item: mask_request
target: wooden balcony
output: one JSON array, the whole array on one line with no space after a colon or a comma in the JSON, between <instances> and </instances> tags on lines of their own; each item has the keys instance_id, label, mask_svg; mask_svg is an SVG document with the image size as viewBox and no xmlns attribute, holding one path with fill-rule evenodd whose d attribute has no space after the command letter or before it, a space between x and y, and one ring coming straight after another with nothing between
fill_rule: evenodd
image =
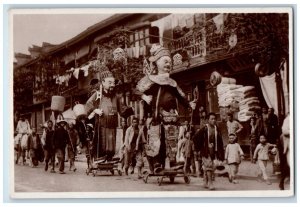
<instances>
[{"instance_id":1,"label":"wooden balcony","mask_svg":"<svg viewBox=\"0 0 300 207\"><path fill-rule=\"evenodd\" d=\"M210 63L232 58L236 57L240 55L257 53L270 48L270 43L267 38L256 39L254 35L249 35L245 37L237 37L237 43L234 47L230 47L228 42L229 40L229 34L218 35L220 34L206 35L205 37L205 31L201 30L200 34L188 34L183 37L176 39L170 47L171 47L172 54L180 53L179 54L187 53L188 57L181 65L174 66L172 73L176 73L194 67L204 65Z\"/></svg>"}]
</instances>

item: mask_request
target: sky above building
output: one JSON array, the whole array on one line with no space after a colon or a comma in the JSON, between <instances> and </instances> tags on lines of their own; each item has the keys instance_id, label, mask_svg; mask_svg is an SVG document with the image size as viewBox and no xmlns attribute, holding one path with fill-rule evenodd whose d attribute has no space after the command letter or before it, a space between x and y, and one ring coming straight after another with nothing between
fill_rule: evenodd
<instances>
[{"instance_id":1,"label":"sky above building","mask_svg":"<svg viewBox=\"0 0 300 207\"><path fill-rule=\"evenodd\" d=\"M13 17L13 52L18 53L30 54L28 50L32 45L41 46L43 42L47 42L53 44L59 44L77 35L89 27L105 19L112 14L15 14Z\"/></svg>"}]
</instances>

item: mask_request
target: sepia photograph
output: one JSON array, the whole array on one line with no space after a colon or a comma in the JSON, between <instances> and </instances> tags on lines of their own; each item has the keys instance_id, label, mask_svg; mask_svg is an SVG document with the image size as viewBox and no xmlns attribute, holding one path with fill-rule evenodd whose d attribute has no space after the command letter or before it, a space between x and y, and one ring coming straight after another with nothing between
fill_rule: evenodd
<instances>
[{"instance_id":1,"label":"sepia photograph","mask_svg":"<svg viewBox=\"0 0 300 207\"><path fill-rule=\"evenodd\" d=\"M294 84L293 80L294 70L293 9L288 7L264 8L202 8L76 9L11 9L9 14L10 56L11 86L10 90L13 109L10 118L9 164L10 198L108 198L189 197L287 197L294 196L294 138L293 133L294 117L293 104Z\"/></svg>"}]
</instances>

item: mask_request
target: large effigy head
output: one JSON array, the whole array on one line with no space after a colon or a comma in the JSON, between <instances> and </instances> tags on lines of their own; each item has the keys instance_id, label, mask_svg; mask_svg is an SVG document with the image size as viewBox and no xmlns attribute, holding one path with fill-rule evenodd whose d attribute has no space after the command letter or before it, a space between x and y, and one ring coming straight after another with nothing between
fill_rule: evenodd
<instances>
[{"instance_id":1,"label":"large effigy head","mask_svg":"<svg viewBox=\"0 0 300 207\"><path fill-rule=\"evenodd\" d=\"M171 55L170 51L166 48L165 48L160 45L153 45L151 49L150 50L151 55L149 58L151 70L154 73L163 74L168 73L171 71L172 67L172 62Z\"/></svg>"}]
</instances>

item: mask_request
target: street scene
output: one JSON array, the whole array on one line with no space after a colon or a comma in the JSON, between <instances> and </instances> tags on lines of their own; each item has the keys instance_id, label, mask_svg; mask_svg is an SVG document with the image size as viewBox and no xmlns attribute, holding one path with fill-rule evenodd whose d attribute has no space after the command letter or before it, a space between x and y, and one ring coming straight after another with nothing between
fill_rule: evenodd
<instances>
[{"instance_id":1,"label":"street scene","mask_svg":"<svg viewBox=\"0 0 300 207\"><path fill-rule=\"evenodd\" d=\"M159 187L156 177L150 177L146 184L142 179L138 179L138 176L136 172L127 176L113 175L108 171L99 172L94 178L92 174L86 175L86 164L83 156L79 156L81 159L76 162L77 168L76 172L66 170L66 175L61 176L58 172L54 173L46 172L44 170L44 164L40 164L38 167L34 168L19 165L15 166L15 191L18 192L119 192L122 185L122 191L126 192L149 191L207 191L209 190L203 187L203 178L195 177L191 177L191 182L188 184L185 183L183 177L179 177L175 179L174 183L170 183L170 181L167 177ZM271 164L266 171L271 175L270 177L273 185L268 185L257 178L258 170L256 165L252 164L248 161L246 161L241 164L239 172L239 184L229 183L228 176L224 173L225 171L216 172L216 184L215 186L217 191L237 191L241 190L254 191L258 189L261 190L268 190L279 191L279 175L272 174ZM290 189L289 180L286 180L286 189Z\"/></svg>"},{"instance_id":2,"label":"street scene","mask_svg":"<svg viewBox=\"0 0 300 207\"><path fill-rule=\"evenodd\" d=\"M293 190L292 164L293 128L293 114L290 96L293 92L292 83L293 70L289 35L293 32L289 25L292 15L290 9L281 12L217 13L195 11L193 12L123 13L91 15L75 14L14 14L14 62L13 66L14 122L13 141L14 161L14 180L13 187L15 193L34 192L105 192L180 191L233 191L237 192L250 191L281 192ZM32 36L38 36L43 29L38 30L41 20L49 22L41 28L51 29L54 35L70 33L66 38L55 43L46 35L38 47L33 41L27 45L28 51L20 52L21 39L20 32L28 33L33 28ZM58 27L75 19L83 29L71 35L71 25L67 30ZM60 17L62 21L58 26L53 20ZM89 25L79 20L93 19Z\"/></svg>"}]
</instances>

